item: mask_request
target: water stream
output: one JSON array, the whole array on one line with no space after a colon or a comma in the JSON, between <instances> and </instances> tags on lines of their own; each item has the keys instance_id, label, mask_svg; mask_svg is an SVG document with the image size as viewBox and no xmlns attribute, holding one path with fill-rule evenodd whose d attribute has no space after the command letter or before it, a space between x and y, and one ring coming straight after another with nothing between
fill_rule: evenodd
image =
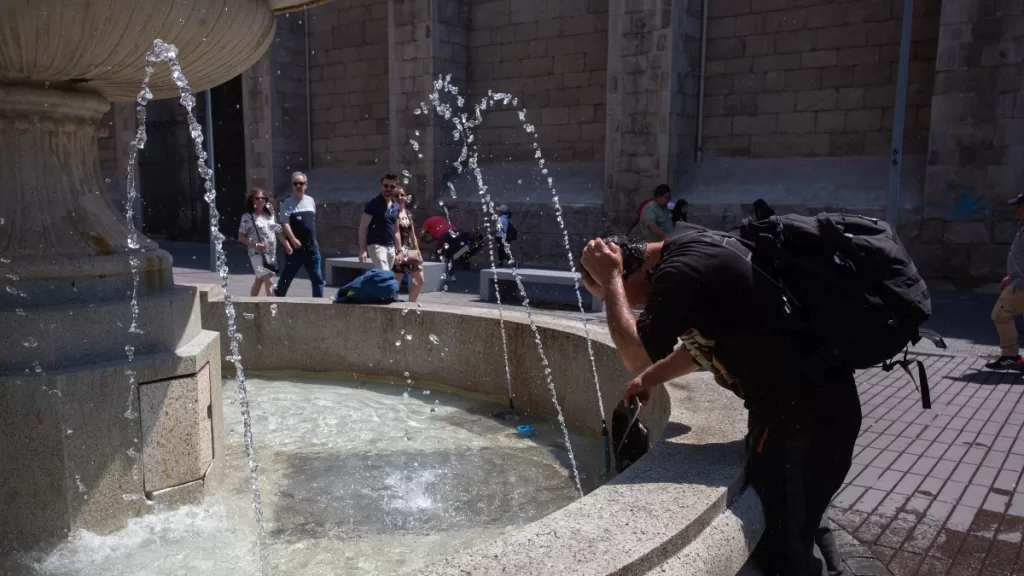
<instances>
[{"instance_id":1,"label":"water stream","mask_svg":"<svg viewBox=\"0 0 1024 576\"><path fill-rule=\"evenodd\" d=\"M202 145L203 141L202 129L192 112L196 102L177 57L177 48L156 39L151 50L146 53L146 77L139 97L140 111L152 96L148 88L148 81L157 64L164 61L171 69L171 76L181 93L180 101L186 111L189 129L198 159L198 170L204 183L204 198L209 205L210 215L210 231L215 243L216 260L224 297L224 303L228 327L228 337L231 355L226 357L234 363L236 387L243 425L243 434L249 471L253 510L256 523L256 535L262 575L269 576L270 570L259 485L258 469L253 440L247 385L239 349L241 337L237 330L234 304L228 285L228 272L226 255L223 246L224 235L219 231L220 218L216 205L216 190L211 182L212 170L207 164L207 154ZM142 112L140 125L141 143L145 142L144 112ZM133 176L129 186L129 207L133 202L134 180ZM133 160L138 147L131 150ZM133 309L137 307L133 300Z\"/></svg>"},{"instance_id":2,"label":"water stream","mask_svg":"<svg viewBox=\"0 0 1024 576\"><path fill-rule=\"evenodd\" d=\"M508 94L497 94L490 92L475 105L474 115L471 119L465 112L455 112L451 105L442 101L441 96L442 92L450 94L456 98L456 102L461 110L466 100L458 94L458 88L450 83L451 75L443 76L434 81L435 90L428 98L435 113L456 125L457 138L462 139L463 145L459 158L453 164L460 173L464 164L473 173L481 200L481 208L485 217L485 222L497 221L493 200L488 193L478 162L478 149L475 145L471 151L470 146L475 138L471 130L483 122L482 113L489 105L500 101L506 106L514 101L514 105L518 105L518 100ZM546 383L551 393L558 420L561 426L577 489L582 496L583 492L564 417L551 374L551 370L522 279L518 271L518 266L508 241L503 237L501 241L502 247L509 256L513 277L522 296L528 320L540 357ZM429 113L430 109L425 103L420 103L420 113ZM497 274L492 263L492 274ZM597 400L601 404L600 393Z\"/></svg>"}]
</instances>

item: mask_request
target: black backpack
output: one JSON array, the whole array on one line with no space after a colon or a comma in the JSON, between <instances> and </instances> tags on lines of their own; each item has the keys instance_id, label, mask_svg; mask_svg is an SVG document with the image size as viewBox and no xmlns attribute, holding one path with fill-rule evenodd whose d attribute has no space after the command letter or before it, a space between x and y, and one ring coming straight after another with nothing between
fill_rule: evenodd
<instances>
[{"instance_id":1,"label":"black backpack","mask_svg":"<svg viewBox=\"0 0 1024 576\"><path fill-rule=\"evenodd\" d=\"M808 371L819 374L838 365L860 370L880 365L887 372L900 365L911 377L907 355L909 346L928 336L940 349L946 346L938 335L920 327L931 315L930 295L925 283L896 235L886 222L864 216L830 213L823 213L816 216L774 215L759 221L748 219L728 233L747 242L758 261L770 263L770 271L762 271L773 275L787 301L786 327L813 335L822 345L808 363ZM930 409L930 395L923 363L917 360L922 406ZM902 352L904 358L894 360Z\"/></svg>"},{"instance_id":2,"label":"black backpack","mask_svg":"<svg viewBox=\"0 0 1024 576\"><path fill-rule=\"evenodd\" d=\"M508 219L509 224L505 235L508 242L513 242L517 240L518 236L518 232L510 216Z\"/></svg>"}]
</instances>

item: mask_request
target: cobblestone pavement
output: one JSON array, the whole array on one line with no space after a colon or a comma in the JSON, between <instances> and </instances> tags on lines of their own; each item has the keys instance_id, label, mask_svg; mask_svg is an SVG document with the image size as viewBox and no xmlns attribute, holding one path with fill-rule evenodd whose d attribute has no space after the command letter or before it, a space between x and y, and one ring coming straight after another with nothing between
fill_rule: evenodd
<instances>
[{"instance_id":1,"label":"cobblestone pavement","mask_svg":"<svg viewBox=\"0 0 1024 576\"><path fill-rule=\"evenodd\" d=\"M932 410L922 410L918 391L905 373L868 370L857 375L864 416L852 467L845 484L835 498L829 517L867 546L895 576L976 575L1024 575L1022 536L1024 529L1024 435L1020 434L1024 419L1024 382L1020 374L987 372L977 356L929 356L926 360L933 401Z\"/></svg>"}]
</instances>

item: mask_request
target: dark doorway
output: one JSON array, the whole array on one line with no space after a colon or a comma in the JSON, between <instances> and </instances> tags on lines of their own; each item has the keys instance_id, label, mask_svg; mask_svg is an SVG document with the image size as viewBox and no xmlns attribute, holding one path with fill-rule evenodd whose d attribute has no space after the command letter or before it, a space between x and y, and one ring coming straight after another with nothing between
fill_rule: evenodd
<instances>
[{"instance_id":1,"label":"dark doorway","mask_svg":"<svg viewBox=\"0 0 1024 576\"><path fill-rule=\"evenodd\" d=\"M245 202L246 191L246 177L241 75L211 90L212 113L214 137L214 156L217 197L217 209L220 214L220 231L228 238L232 239L236 237Z\"/></svg>"},{"instance_id":2,"label":"dark doorway","mask_svg":"<svg viewBox=\"0 0 1024 576\"><path fill-rule=\"evenodd\" d=\"M173 240L209 242L209 212L202 180L198 172L198 157L189 132L186 112L176 98L152 102L147 108L147 141L139 156L139 164L144 232L149 236ZM214 171L221 232L229 239L235 239L244 204L245 187L244 128L241 105L242 101L241 76L211 89L214 142ZM205 92L196 93L195 117L206 133L206 105Z\"/></svg>"}]
</instances>

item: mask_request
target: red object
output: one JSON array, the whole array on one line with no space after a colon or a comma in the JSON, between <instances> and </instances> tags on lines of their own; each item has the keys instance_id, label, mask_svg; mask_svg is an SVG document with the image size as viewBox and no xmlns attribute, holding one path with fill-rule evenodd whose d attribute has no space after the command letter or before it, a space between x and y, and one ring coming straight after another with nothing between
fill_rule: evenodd
<instances>
[{"instance_id":1,"label":"red object","mask_svg":"<svg viewBox=\"0 0 1024 576\"><path fill-rule=\"evenodd\" d=\"M447 219L442 216L431 216L424 221L422 227L424 231L435 239L441 238L450 231L454 229L452 225Z\"/></svg>"},{"instance_id":2,"label":"red object","mask_svg":"<svg viewBox=\"0 0 1024 576\"><path fill-rule=\"evenodd\" d=\"M636 215L639 217L646 206L647 205L655 199L653 198L648 198L648 199L641 203L639 207L636 212Z\"/></svg>"}]
</instances>

